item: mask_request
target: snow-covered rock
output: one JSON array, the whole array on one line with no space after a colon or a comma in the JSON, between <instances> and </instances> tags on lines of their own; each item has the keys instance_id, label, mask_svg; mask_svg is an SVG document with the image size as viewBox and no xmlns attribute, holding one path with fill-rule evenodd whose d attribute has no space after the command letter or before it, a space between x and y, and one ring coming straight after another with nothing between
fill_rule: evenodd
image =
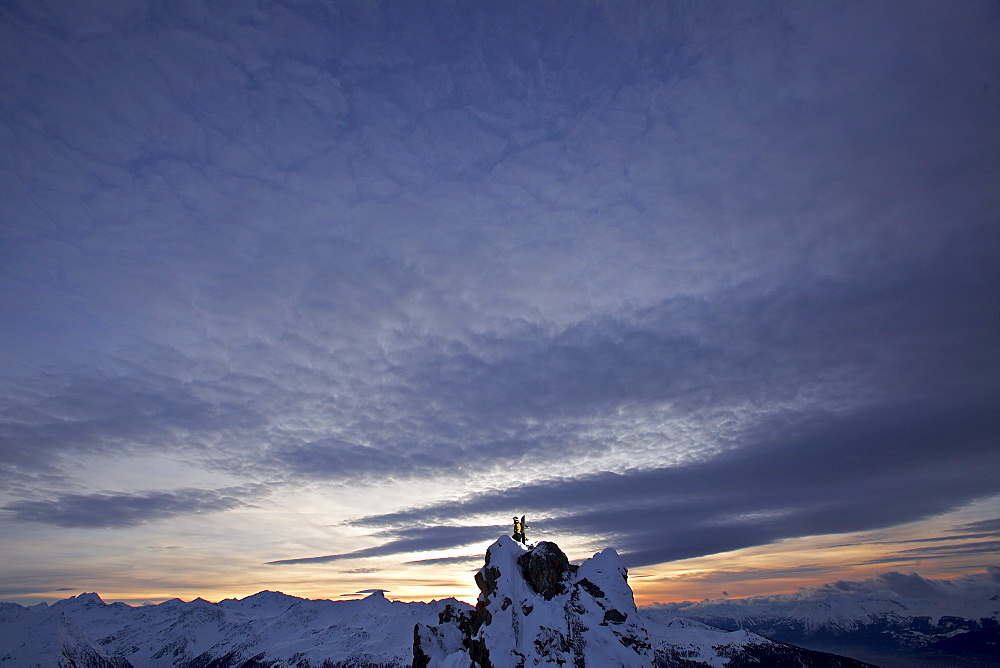
<instances>
[{"instance_id":1,"label":"snow-covered rock","mask_svg":"<svg viewBox=\"0 0 1000 668\"><path fill-rule=\"evenodd\" d=\"M615 552L609 549L596 555L579 567L572 567L564 553L552 542L542 542L530 549L507 536L501 536L487 551L484 567L478 571L475 578L481 593L473 614L440 621L437 625L416 628L413 668L437 668L448 665L509 666L580 666L585 660L596 666L651 666L653 657L645 629L636 623L636 607L626 580L626 572ZM439 637L453 639L461 636L462 644L436 642Z\"/></svg>"}]
</instances>

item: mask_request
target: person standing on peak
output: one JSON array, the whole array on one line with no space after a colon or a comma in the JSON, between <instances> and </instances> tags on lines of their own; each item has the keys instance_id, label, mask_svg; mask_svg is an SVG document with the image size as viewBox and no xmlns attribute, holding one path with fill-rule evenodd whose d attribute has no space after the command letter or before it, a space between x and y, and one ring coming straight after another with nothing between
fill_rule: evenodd
<instances>
[{"instance_id":1,"label":"person standing on peak","mask_svg":"<svg viewBox=\"0 0 1000 668\"><path fill-rule=\"evenodd\" d=\"M526 544L526 527L525 516L523 516L519 519L514 515L513 520L514 524L513 537L514 540L523 543L521 544Z\"/></svg>"}]
</instances>

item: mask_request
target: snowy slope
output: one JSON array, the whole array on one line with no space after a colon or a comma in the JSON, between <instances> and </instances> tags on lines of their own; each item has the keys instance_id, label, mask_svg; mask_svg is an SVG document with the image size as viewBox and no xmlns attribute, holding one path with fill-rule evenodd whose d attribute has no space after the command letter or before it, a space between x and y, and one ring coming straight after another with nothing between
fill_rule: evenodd
<instances>
[{"instance_id":1,"label":"snowy slope","mask_svg":"<svg viewBox=\"0 0 1000 668\"><path fill-rule=\"evenodd\" d=\"M71 618L59 613L37 612L12 603L0 603L0 664L14 666L29 666L91 668L113 668L122 664L114 662L108 655L97 648L92 640Z\"/></svg>"}]
</instances>

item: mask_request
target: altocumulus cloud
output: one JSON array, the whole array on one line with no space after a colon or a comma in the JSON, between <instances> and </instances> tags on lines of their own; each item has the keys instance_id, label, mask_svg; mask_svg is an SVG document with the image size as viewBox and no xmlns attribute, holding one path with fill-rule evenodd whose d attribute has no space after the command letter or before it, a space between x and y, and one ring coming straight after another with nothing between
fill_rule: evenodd
<instances>
[{"instance_id":1,"label":"altocumulus cloud","mask_svg":"<svg viewBox=\"0 0 1000 668\"><path fill-rule=\"evenodd\" d=\"M980 281L995 272L979 244L957 245L927 256L921 269L900 267L875 286L859 280L800 285L763 297L739 293L709 303L679 299L617 319L606 318L546 337L488 341L477 356L464 347L445 360L428 356L425 366L412 359L419 394L445 396L466 436L489 433L482 425L511 428L530 418L543 425L524 429L524 440L489 441L488 455L462 452L464 466L474 467L484 455L518 456L530 436L537 451L564 438L574 418L579 420L575 447L592 452L602 445L588 434L600 416L635 402L646 406L668 401L688 415L709 404L727 420L737 419L740 407L754 406L754 413L712 451L676 465L547 480L423 508L361 519L358 524L375 528L407 527L407 537L357 552L320 557L324 561L460 546L464 537L442 526L481 513L504 514L512 505L547 517L545 529L615 537L631 565L643 565L757 545L789 537L869 529L916 520L999 491L995 443L1000 427L992 398L998 395L995 363L988 354L996 320L995 295ZM991 543L945 549L915 548L908 557L990 550ZM562 433L546 432L545 421L556 421ZM952 337L960 331L965 345L957 348ZM704 431L694 430L695 438L710 439Z\"/></svg>"},{"instance_id":2,"label":"altocumulus cloud","mask_svg":"<svg viewBox=\"0 0 1000 668\"><path fill-rule=\"evenodd\" d=\"M985 2L913 8L909 3L740 3L707 8L698 3L370 4L297 2L97 4L10 0L0 13L0 63L4 76L0 194L1 357L13 371L0 382L0 469L9 517L68 526L122 526L182 513L224 510L251 497L201 490L68 494L98 485L76 477L80 462L114 454L124 468L153 454L247 480L311 485L448 477L462 503L414 500L415 509L361 520L381 544L317 558L328 561L464 545L494 531L470 516L523 506L560 530L619 538L632 563L649 563L817 532L880 526L927 516L997 490L995 399L1000 393L997 206L997 6ZM357 506L344 521L371 513Z\"/></svg>"},{"instance_id":3,"label":"altocumulus cloud","mask_svg":"<svg viewBox=\"0 0 1000 668\"><path fill-rule=\"evenodd\" d=\"M81 366L68 374L43 374L37 377L11 379L4 389L3 397L6 407L0 426L0 479L14 486L25 473L59 473L73 457L114 453L118 455L154 451L195 451L198 447L185 445L197 441L198 435L225 432L235 434L260 424L260 416L255 414L244 393L237 395L226 389L224 379L209 391L204 385L187 382L178 376L186 371L180 363L155 373L136 369L123 369L119 363L115 370Z\"/></svg>"},{"instance_id":4,"label":"altocumulus cloud","mask_svg":"<svg viewBox=\"0 0 1000 668\"><path fill-rule=\"evenodd\" d=\"M366 410L391 419L367 418L353 441L332 439L286 444L271 449L264 466L331 477L377 470L406 475L451 470L475 471L493 462L528 459L524 471L531 476L569 453L584 456L615 448L614 438L601 437L601 425L618 423L617 439L635 433L636 427L614 417L624 411L640 421L653 415L661 422L660 444L671 445L671 424L687 433L675 449L687 451L746 443L745 424L723 444L711 432L720 425L744 422L747 406L758 416L780 412L783 405L820 415L866 403L874 408L884 403L939 399L952 407L949 396L958 391L974 400L999 392L989 345L997 329L998 299L986 284L1000 277L987 251L994 241L975 232L922 258L919 266L898 263L876 282L867 273L836 281L802 281L760 293L751 287L722 291L705 300L680 297L612 317L592 318L555 332L519 329L476 337L460 344L414 338L409 346L389 358L393 369ZM638 465L651 465L633 450ZM662 447L658 456L667 457L672 448Z\"/></svg>"},{"instance_id":5,"label":"altocumulus cloud","mask_svg":"<svg viewBox=\"0 0 1000 668\"><path fill-rule=\"evenodd\" d=\"M181 489L170 491L151 491L131 494L123 493L71 494L62 495L53 500L39 501L18 501L10 503L0 508L17 521L40 523L69 528L124 528L183 515L218 513L249 506L240 496L246 497L251 490L236 488L216 491L196 489Z\"/></svg>"}]
</instances>

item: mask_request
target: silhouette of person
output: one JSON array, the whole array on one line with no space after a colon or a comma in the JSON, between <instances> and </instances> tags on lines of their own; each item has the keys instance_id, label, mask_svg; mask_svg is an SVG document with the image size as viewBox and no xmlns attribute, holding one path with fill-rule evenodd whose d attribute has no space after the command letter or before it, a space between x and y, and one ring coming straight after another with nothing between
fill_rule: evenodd
<instances>
[{"instance_id":1,"label":"silhouette of person","mask_svg":"<svg viewBox=\"0 0 1000 668\"><path fill-rule=\"evenodd\" d=\"M521 516L519 520L515 515L513 518L514 528L512 537L516 541L526 544L526 527L525 516Z\"/></svg>"}]
</instances>

